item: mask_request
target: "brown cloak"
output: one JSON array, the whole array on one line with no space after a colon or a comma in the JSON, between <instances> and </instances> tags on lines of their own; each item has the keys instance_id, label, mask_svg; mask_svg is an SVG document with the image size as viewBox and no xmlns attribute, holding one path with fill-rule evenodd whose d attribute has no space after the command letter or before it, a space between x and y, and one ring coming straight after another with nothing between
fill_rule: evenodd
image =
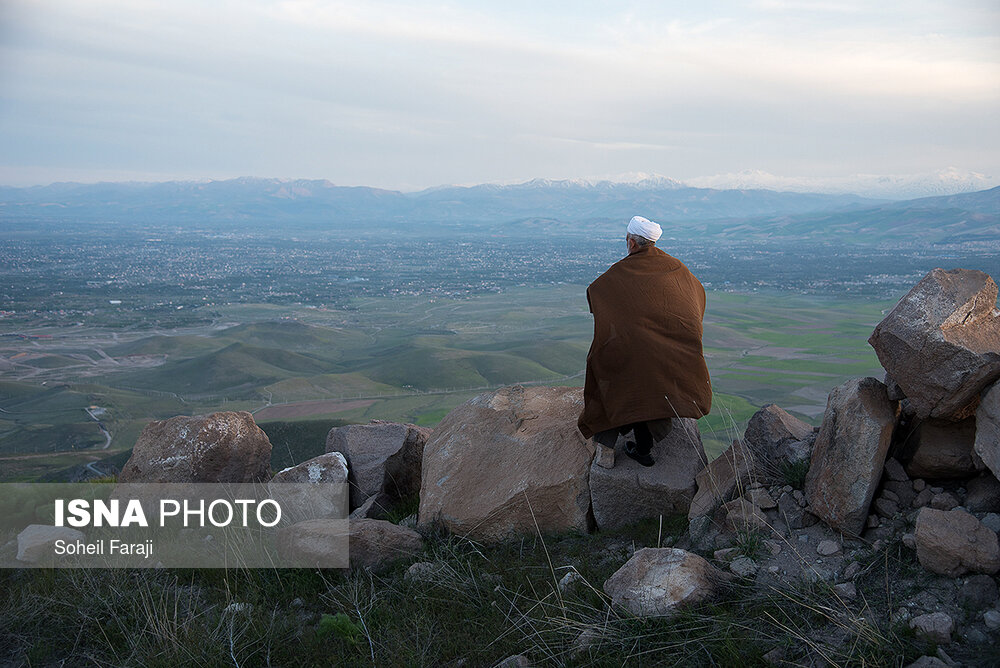
<instances>
[{"instance_id":1,"label":"brown cloak","mask_svg":"<svg viewBox=\"0 0 1000 668\"><path fill-rule=\"evenodd\" d=\"M598 432L636 422L675 417L698 418L710 412L712 392L709 376L702 349L702 324L706 303L705 289L683 263L651 245L637 250L613 265L590 285L587 291L588 302L594 317L594 338L587 359L583 412L578 421L579 430L588 438Z\"/></svg>"}]
</instances>

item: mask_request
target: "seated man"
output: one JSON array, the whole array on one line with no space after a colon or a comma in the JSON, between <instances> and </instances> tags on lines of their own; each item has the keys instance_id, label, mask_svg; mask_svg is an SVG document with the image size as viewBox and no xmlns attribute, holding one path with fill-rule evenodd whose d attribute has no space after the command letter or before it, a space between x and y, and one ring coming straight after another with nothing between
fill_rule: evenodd
<instances>
[{"instance_id":1,"label":"seated man","mask_svg":"<svg viewBox=\"0 0 1000 668\"><path fill-rule=\"evenodd\" d=\"M625 453L644 466L652 466L651 446L669 433L671 417L698 418L710 412L712 389L702 349L702 324L706 303L705 289L683 263L654 246L662 231L659 225L637 215L630 220L626 235L628 254L590 284L586 294L594 320L594 339L587 358L583 413L577 423L582 434L606 446L613 448L618 436L633 431L635 440L626 442Z\"/></svg>"}]
</instances>

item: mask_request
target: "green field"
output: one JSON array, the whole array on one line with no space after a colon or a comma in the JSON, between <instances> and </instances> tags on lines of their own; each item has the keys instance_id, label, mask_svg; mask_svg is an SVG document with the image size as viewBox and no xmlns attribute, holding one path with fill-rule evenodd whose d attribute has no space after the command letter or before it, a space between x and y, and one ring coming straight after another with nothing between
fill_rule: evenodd
<instances>
[{"instance_id":1,"label":"green field","mask_svg":"<svg viewBox=\"0 0 1000 668\"><path fill-rule=\"evenodd\" d=\"M226 409L255 411L261 423L362 422L377 418L434 426L450 409L483 391L516 382L580 386L593 327L582 286L552 284L460 299L404 297L357 300L342 311L254 304L214 307L221 314L210 327L143 333L81 328L35 332L53 337L28 341L5 336L0 349L0 445L1 479L30 479L70 465L96 461L129 451L146 421ZM851 377L882 374L866 338L892 303L796 296L711 292L705 322L705 350L716 395L712 414L700 420L707 451L714 456L743 431L747 418L763 404L774 402L815 425L821 416L829 390ZM101 424L111 435L110 443L86 409L99 407Z\"/></svg>"}]
</instances>

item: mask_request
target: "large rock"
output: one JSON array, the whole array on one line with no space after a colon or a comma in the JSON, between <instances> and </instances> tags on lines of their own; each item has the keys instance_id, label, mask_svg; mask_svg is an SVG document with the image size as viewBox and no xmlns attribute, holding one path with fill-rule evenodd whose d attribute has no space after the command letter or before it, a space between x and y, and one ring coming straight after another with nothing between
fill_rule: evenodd
<instances>
[{"instance_id":1,"label":"large rock","mask_svg":"<svg viewBox=\"0 0 1000 668\"><path fill-rule=\"evenodd\" d=\"M280 557L288 563L298 566L310 565L326 568L365 568L378 571L396 560L419 554L423 548L423 541L419 534L411 529L380 520L369 519L351 520L314 519L299 522L279 530L277 544Z\"/></svg>"},{"instance_id":2,"label":"large rock","mask_svg":"<svg viewBox=\"0 0 1000 668\"><path fill-rule=\"evenodd\" d=\"M741 491L749 486L756 466L756 460L743 441L734 441L730 448L725 451L700 471L696 477L697 491L690 505L688 516L689 520L712 515L720 505L733 498L737 491Z\"/></svg>"},{"instance_id":3,"label":"large rock","mask_svg":"<svg viewBox=\"0 0 1000 668\"><path fill-rule=\"evenodd\" d=\"M911 290L876 327L869 340L883 366L901 388L919 418L963 419L973 413L977 397L985 387L1000 377L1000 311L996 309L997 286L987 274L979 271L934 269Z\"/></svg>"},{"instance_id":4,"label":"large rock","mask_svg":"<svg viewBox=\"0 0 1000 668\"><path fill-rule=\"evenodd\" d=\"M271 445L266 434L257 426L248 411L220 412L202 416L177 416L164 421L152 421L145 428L137 441L131 456L122 469L118 477L119 482L157 482L200 483L229 482L233 483L266 481L270 476Z\"/></svg>"},{"instance_id":5,"label":"large rock","mask_svg":"<svg viewBox=\"0 0 1000 668\"><path fill-rule=\"evenodd\" d=\"M339 452L346 458L350 472L351 492L351 507L355 508L363 504L370 496L378 496L380 503L416 496L420 489L423 449L432 430L410 424L403 424L376 420L366 425L351 425L332 429L328 434L325 448L327 453Z\"/></svg>"},{"instance_id":6,"label":"large rock","mask_svg":"<svg viewBox=\"0 0 1000 668\"><path fill-rule=\"evenodd\" d=\"M986 467L990 469L995 477L1000 478L1000 382L992 386L982 395L982 399L976 413L976 434L974 444L974 451L981 459Z\"/></svg>"},{"instance_id":7,"label":"large rock","mask_svg":"<svg viewBox=\"0 0 1000 668\"><path fill-rule=\"evenodd\" d=\"M748 422L744 439L756 456L759 463L773 475L778 474L783 463L793 463L801 461L808 461L811 454L812 437L813 431L812 427L791 415L775 404L767 404L754 414Z\"/></svg>"},{"instance_id":8,"label":"large rock","mask_svg":"<svg viewBox=\"0 0 1000 668\"><path fill-rule=\"evenodd\" d=\"M360 519L350 521L350 562L352 568L367 568L371 570L379 570L396 560L421 554L423 547L423 541L419 533L412 529L376 519Z\"/></svg>"},{"instance_id":9,"label":"large rock","mask_svg":"<svg viewBox=\"0 0 1000 668\"><path fill-rule=\"evenodd\" d=\"M652 448L651 454L656 463L651 467L645 467L628 457L618 457L613 468L608 469L599 465L596 458L590 469L590 492L594 518L599 529L617 528L644 518L687 514L695 491L695 476L704 468L706 459L696 420L688 418L676 418L668 436Z\"/></svg>"},{"instance_id":10,"label":"large rock","mask_svg":"<svg viewBox=\"0 0 1000 668\"><path fill-rule=\"evenodd\" d=\"M513 386L477 396L446 415L425 445L419 516L421 525L440 520L453 533L494 539L517 533L574 529L590 530L588 473L595 451L593 444L580 433L575 423L583 407L582 388Z\"/></svg>"},{"instance_id":11,"label":"large rock","mask_svg":"<svg viewBox=\"0 0 1000 668\"><path fill-rule=\"evenodd\" d=\"M348 465L345 457L340 452L333 452L324 454L278 472L273 477L271 482L280 483L342 484L347 482L348 476Z\"/></svg>"},{"instance_id":12,"label":"large rock","mask_svg":"<svg viewBox=\"0 0 1000 668\"><path fill-rule=\"evenodd\" d=\"M871 502L881 476L898 412L898 403L888 399L885 385L876 379L869 377L849 381L831 391L806 478L804 491L812 512L832 527L859 536L864 528Z\"/></svg>"},{"instance_id":13,"label":"large rock","mask_svg":"<svg viewBox=\"0 0 1000 668\"><path fill-rule=\"evenodd\" d=\"M905 469L911 477L936 479L963 478L976 474L983 466L974 456L973 449L976 432L976 419L972 417L957 422L953 422L931 419L920 422L907 439L905 448L912 453Z\"/></svg>"},{"instance_id":14,"label":"large rock","mask_svg":"<svg viewBox=\"0 0 1000 668\"><path fill-rule=\"evenodd\" d=\"M16 559L26 563L48 563L56 560L55 543L60 540L69 543L84 542L85 536L81 531L67 527L47 525L30 524L17 535L17 552Z\"/></svg>"},{"instance_id":15,"label":"large rock","mask_svg":"<svg viewBox=\"0 0 1000 668\"><path fill-rule=\"evenodd\" d=\"M604 590L611 598L614 605L625 609L638 617L669 616L680 608L709 600L717 593L720 585L730 578L698 555L675 548L641 548L604 583Z\"/></svg>"},{"instance_id":16,"label":"large rock","mask_svg":"<svg viewBox=\"0 0 1000 668\"><path fill-rule=\"evenodd\" d=\"M347 462L341 453L335 452L321 455L292 467L287 468L275 474L269 484L272 495L279 499L284 512L292 513L300 519L329 518L342 519L347 516L348 504L346 485L348 477Z\"/></svg>"},{"instance_id":17,"label":"large rock","mask_svg":"<svg viewBox=\"0 0 1000 668\"><path fill-rule=\"evenodd\" d=\"M922 566L930 571L950 577L957 577L968 572L986 573L992 575L1000 570L1000 547L996 533L984 526L972 515L960 509L945 511L925 507L918 513L915 532L917 556Z\"/></svg>"}]
</instances>

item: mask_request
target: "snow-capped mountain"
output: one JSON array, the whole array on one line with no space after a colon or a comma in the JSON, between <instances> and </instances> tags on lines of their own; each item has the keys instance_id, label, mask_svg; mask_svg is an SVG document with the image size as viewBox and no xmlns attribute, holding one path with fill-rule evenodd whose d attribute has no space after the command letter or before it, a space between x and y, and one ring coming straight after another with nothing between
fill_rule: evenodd
<instances>
[{"instance_id":1,"label":"snow-capped mountain","mask_svg":"<svg viewBox=\"0 0 1000 668\"><path fill-rule=\"evenodd\" d=\"M952 167L931 173L900 175L882 175L864 174L836 177L792 177L780 176L757 170L687 179L684 184L694 187L721 189L762 189L788 192L842 194L853 194L865 197L900 200L981 191L1000 185L1000 179L974 172L967 172Z\"/></svg>"}]
</instances>

